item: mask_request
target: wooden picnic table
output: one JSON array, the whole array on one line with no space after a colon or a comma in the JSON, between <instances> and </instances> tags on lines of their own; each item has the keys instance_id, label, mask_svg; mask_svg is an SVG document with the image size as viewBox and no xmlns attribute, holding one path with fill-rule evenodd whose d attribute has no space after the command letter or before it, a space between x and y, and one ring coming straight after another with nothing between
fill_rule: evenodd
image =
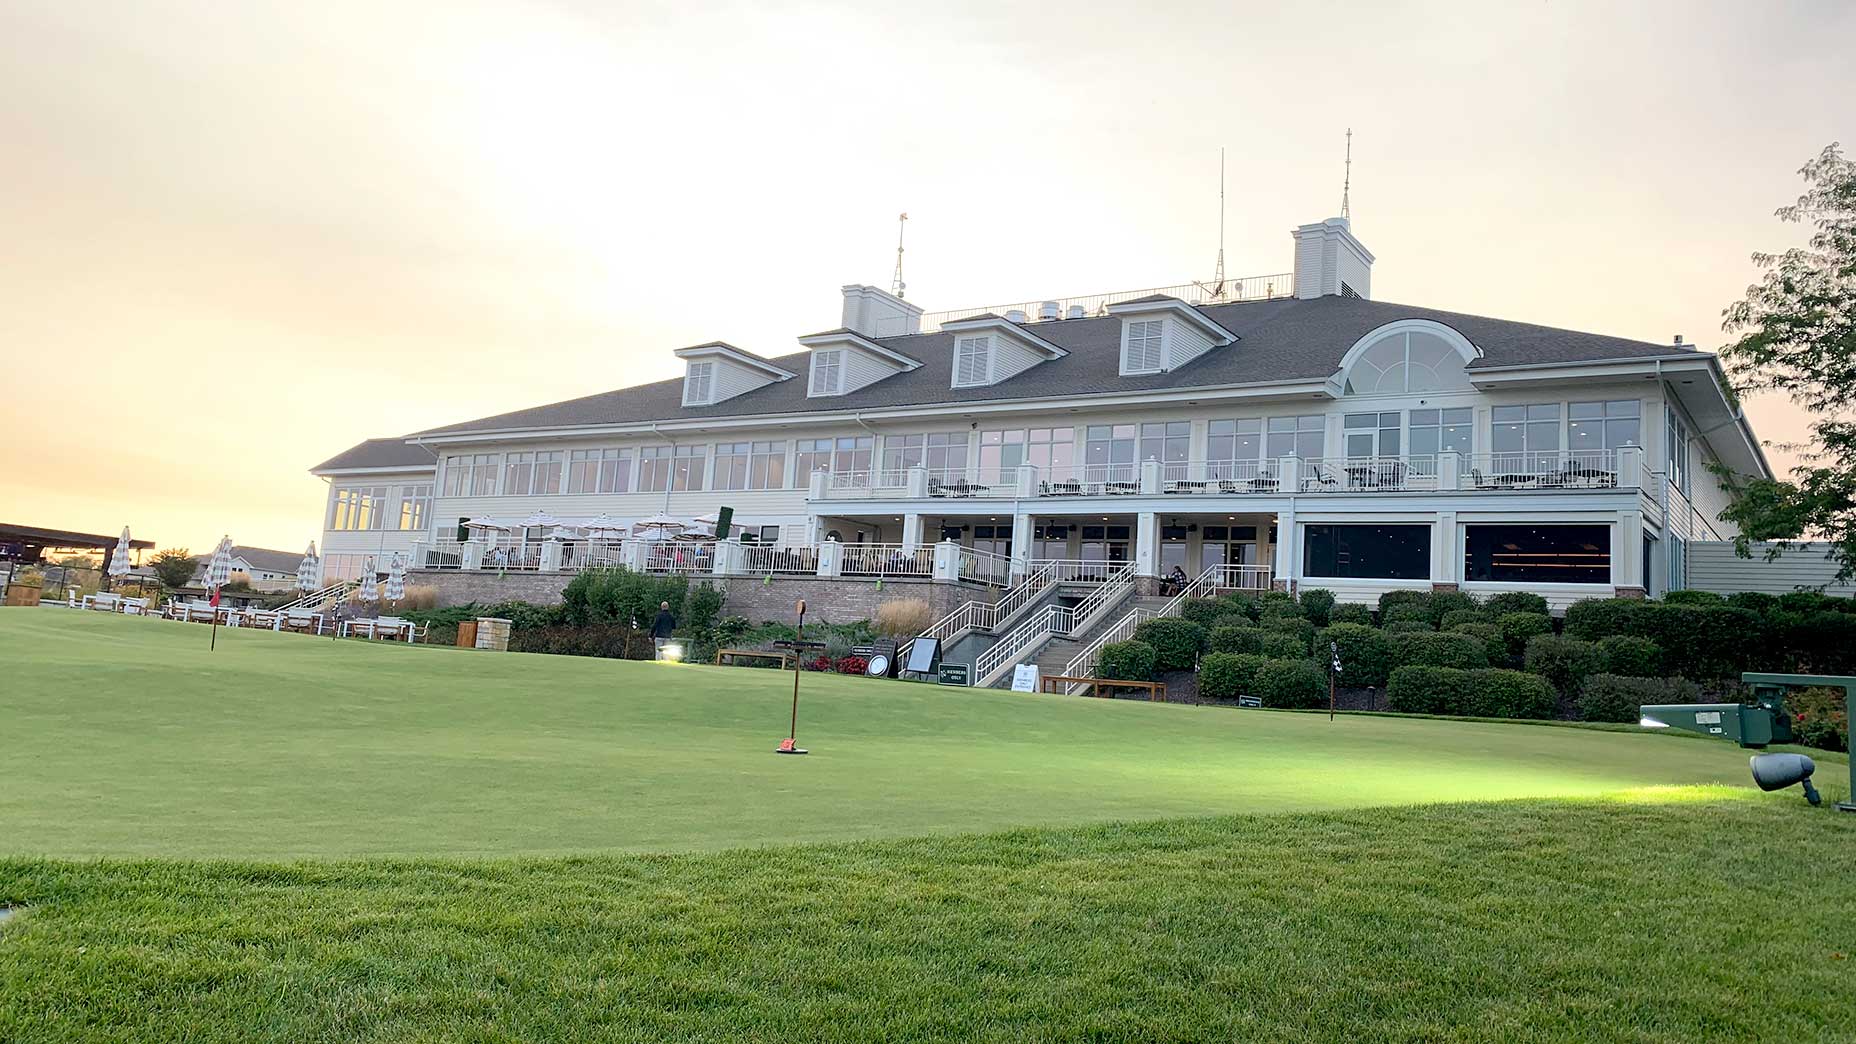
<instances>
[{"instance_id":1,"label":"wooden picnic table","mask_svg":"<svg viewBox=\"0 0 1856 1044\"><path fill-rule=\"evenodd\" d=\"M772 650L728 648L716 650L714 665L723 665L724 656L732 659L740 657L778 658L782 669L790 668L793 654L784 650Z\"/></svg>"},{"instance_id":2,"label":"wooden picnic table","mask_svg":"<svg viewBox=\"0 0 1856 1044\"><path fill-rule=\"evenodd\" d=\"M1046 693L1063 693L1072 685L1085 685L1089 690L1080 695L1102 696L1102 688L1124 688L1147 691L1150 701L1166 702L1166 692L1164 683L1147 681L1108 679L1054 675L1041 677L1041 690Z\"/></svg>"}]
</instances>

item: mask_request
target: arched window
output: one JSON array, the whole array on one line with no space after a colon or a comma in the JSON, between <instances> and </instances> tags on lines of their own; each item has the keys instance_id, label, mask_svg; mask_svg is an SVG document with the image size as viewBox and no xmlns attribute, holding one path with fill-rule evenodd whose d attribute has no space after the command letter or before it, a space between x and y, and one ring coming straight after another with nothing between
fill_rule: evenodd
<instances>
[{"instance_id":1,"label":"arched window","mask_svg":"<svg viewBox=\"0 0 1856 1044\"><path fill-rule=\"evenodd\" d=\"M1411 320L1392 324L1367 335L1349 351L1341 366L1345 374L1344 395L1376 395L1468 390L1472 387L1462 368L1478 354L1470 343L1448 327L1426 321Z\"/></svg>"}]
</instances>

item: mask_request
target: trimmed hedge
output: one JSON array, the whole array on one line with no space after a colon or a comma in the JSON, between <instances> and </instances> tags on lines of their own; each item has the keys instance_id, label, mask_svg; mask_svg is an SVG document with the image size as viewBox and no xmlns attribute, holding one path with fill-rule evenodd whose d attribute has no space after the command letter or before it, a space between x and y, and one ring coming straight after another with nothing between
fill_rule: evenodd
<instances>
[{"instance_id":1,"label":"trimmed hedge","mask_svg":"<svg viewBox=\"0 0 1856 1044\"><path fill-rule=\"evenodd\" d=\"M1406 601L1394 603L1381 610L1381 618L1385 624L1418 622L1424 624L1427 629L1434 630L1436 623L1425 606Z\"/></svg>"},{"instance_id":2,"label":"trimmed hedge","mask_svg":"<svg viewBox=\"0 0 1856 1044\"><path fill-rule=\"evenodd\" d=\"M1528 641L1535 636L1552 633L1552 620L1547 614L1521 613L1509 613L1498 618L1496 622L1507 645L1510 656L1521 656Z\"/></svg>"},{"instance_id":3,"label":"trimmed hedge","mask_svg":"<svg viewBox=\"0 0 1856 1044\"><path fill-rule=\"evenodd\" d=\"M1181 617L1210 629L1215 627L1237 613L1234 607L1222 600L1201 598L1186 600L1181 607Z\"/></svg>"},{"instance_id":4,"label":"trimmed hedge","mask_svg":"<svg viewBox=\"0 0 1856 1044\"><path fill-rule=\"evenodd\" d=\"M1587 676L1600 672L1604 664L1596 643L1559 635L1543 634L1529 639L1524 652L1524 666L1528 672L1543 676L1561 693L1571 696L1577 693Z\"/></svg>"},{"instance_id":5,"label":"trimmed hedge","mask_svg":"<svg viewBox=\"0 0 1856 1044\"><path fill-rule=\"evenodd\" d=\"M1486 655L1491 666L1507 666L1512 658L1509 653L1507 643L1497 625L1491 622L1461 623L1450 629L1452 633L1466 634L1475 637L1483 643Z\"/></svg>"},{"instance_id":6,"label":"trimmed hedge","mask_svg":"<svg viewBox=\"0 0 1856 1044\"><path fill-rule=\"evenodd\" d=\"M1582 640L1595 641L1611 635L1635 633L1634 619L1641 608L1649 603L1632 599L1611 598L1581 600L1568 607L1564 619L1563 633Z\"/></svg>"},{"instance_id":7,"label":"trimmed hedge","mask_svg":"<svg viewBox=\"0 0 1856 1044\"><path fill-rule=\"evenodd\" d=\"M1640 707L1644 704L1689 703L1700 702L1700 687L1685 679L1670 679L1620 676L1615 674L1599 673L1585 679L1578 702L1582 718L1589 721L1636 723L1640 720Z\"/></svg>"},{"instance_id":8,"label":"trimmed hedge","mask_svg":"<svg viewBox=\"0 0 1856 1044\"><path fill-rule=\"evenodd\" d=\"M1133 638L1152 646L1156 655L1155 670L1190 670L1195 666L1199 655L1207 647L1208 635L1204 627L1189 620L1163 617L1145 620L1136 627Z\"/></svg>"},{"instance_id":9,"label":"trimmed hedge","mask_svg":"<svg viewBox=\"0 0 1856 1044\"><path fill-rule=\"evenodd\" d=\"M1444 614L1439 623L1439 629L1445 631L1455 630L1458 626L1467 623L1477 623L1492 622L1492 618L1482 609L1452 610Z\"/></svg>"},{"instance_id":10,"label":"trimmed hedge","mask_svg":"<svg viewBox=\"0 0 1856 1044\"><path fill-rule=\"evenodd\" d=\"M1253 621L1259 618L1260 614L1259 600L1257 595L1246 592L1234 592L1223 596L1223 600L1238 614Z\"/></svg>"},{"instance_id":11,"label":"trimmed hedge","mask_svg":"<svg viewBox=\"0 0 1856 1044\"><path fill-rule=\"evenodd\" d=\"M1305 649L1313 639L1317 629L1311 621L1300 617L1267 617L1260 622L1263 629L1287 634L1295 637L1303 643Z\"/></svg>"},{"instance_id":12,"label":"trimmed hedge","mask_svg":"<svg viewBox=\"0 0 1856 1044\"><path fill-rule=\"evenodd\" d=\"M1258 669L1255 678L1255 693L1266 707L1296 709L1320 707L1327 703L1327 683L1324 675L1314 662L1306 659L1277 659L1265 661Z\"/></svg>"},{"instance_id":13,"label":"trimmed hedge","mask_svg":"<svg viewBox=\"0 0 1856 1044\"><path fill-rule=\"evenodd\" d=\"M1497 619L1501 616L1511 613L1529 613L1543 615L1549 615L1549 607L1547 601L1543 596L1527 591L1508 591L1491 595L1484 604L1485 609L1491 618Z\"/></svg>"},{"instance_id":14,"label":"trimmed hedge","mask_svg":"<svg viewBox=\"0 0 1856 1044\"><path fill-rule=\"evenodd\" d=\"M1399 665L1417 665L1465 669L1484 668L1489 666L1485 649L1481 641L1473 636L1457 633L1427 632L1400 633L1393 637L1395 663Z\"/></svg>"},{"instance_id":15,"label":"trimmed hedge","mask_svg":"<svg viewBox=\"0 0 1856 1044\"><path fill-rule=\"evenodd\" d=\"M1666 592L1662 599L1663 603L1702 606L1722 606L1727 604L1726 599L1718 593L1699 590L1676 590Z\"/></svg>"},{"instance_id":16,"label":"trimmed hedge","mask_svg":"<svg viewBox=\"0 0 1856 1044\"><path fill-rule=\"evenodd\" d=\"M1490 668L1470 670L1412 665L1394 670L1387 687L1388 707L1400 712L1535 719L1551 719L1557 706L1557 695L1544 678L1524 672Z\"/></svg>"},{"instance_id":17,"label":"trimmed hedge","mask_svg":"<svg viewBox=\"0 0 1856 1044\"><path fill-rule=\"evenodd\" d=\"M1293 634L1276 631L1266 631L1262 633L1259 649L1262 655L1271 659L1294 659L1307 657L1310 652L1310 645Z\"/></svg>"},{"instance_id":18,"label":"trimmed hedge","mask_svg":"<svg viewBox=\"0 0 1856 1044\"><path fill-rule=\"evenodd\" d=\"M1254 654L1260 652L1264 631L1259 627L1226 623L1211 629L1208 638L1208 650L1213 653L1237 654L1246 653Z\"/></svg>"},{"instance_id":19,"label":"trimmed hedge","mask_svg":"<svg viewBox=\"0 0 1856 1044\"><path fill-rule=\"evenodd\" d=\"M1131 640L1105 644L1100 651L1094 677L1121 680L1150 680L1155 672L1156 654L1154 647L1144 641Z\"/></svg>"},{"instance_id":20,"label":"trimmed hedge","mask_svg":"<svg viewBox=\"0 0 1856 1044\"><path fill-rule=\"evenodd\" d=\"M1374 622L1372 611L1369 607L1355 603L1336 605L1330 613L1329 621L1330 625L1342 623L1354 624L1371 627Z\"/></svg>"},{"instance_id":21,"label":"trimmed hedge","mask_svg":"<svg viewBox=\"0 0 1856 1044\"><path fill-rule=\"evenodd\" d=\"M1423 620L1408 620L1393 620L1385 624L1382 629L1386 633L1390 634L1405 633L1430 633L1434 630L1428 622Z\"/></svg>"},{"instance_id":22,"label":"trimmed hedge","mask_svg":"<svg viewBox=\"0 0 1856 1044\"><path fill-rule=\"evenodd\" d=\"M1247 657L1239 654L1213 652L1207 654L1201 661L1197 677L1198 693L1201 698L1233 699L1242 693L1246 683L1254 678L1255 665L1247 667L1243 662Z\"/></svg>"},{"instance_id":23,"label":"trimmed hedge","mask_svg":"<svg viewBox=\"0 0 1856 1044\"><path fill-rule=\"evenodd\" d=\"M1317 643L1323 653L1330 642L1336 646L1343 665L1342 679L1347 686L1384 686L1395 663L1394 641L1386 633L1370 627L1347 623L1335 623L1317 634Z\"/></svg>"},{"instance_id":24,"label":"trimmed hedge","mask_svg":"<svg viewBox=\"0 0 1856 1044\"><path fill-rule=\"evenodd\" d=\"M1335 596L1331 591L1316 588L1302 591L1299 600L1304 616L1317 627L1326 627L1331 623L1333 610L1336 604Z\"/></svg>"},{"instance_id":25,"label":"trimmed hedge","mask_svg":"<svg viewBox=\"0 0 1856 1044\"><path fill-rule=\"evenodd\" d=\"M1601 662L1600 670L1606 674L1635 677L1658 677L1662 675L1663 653L1660 647L1650 639L1629 635L1614 635L1599 640L1597 647Z\"/></svg>"}]
</instances>

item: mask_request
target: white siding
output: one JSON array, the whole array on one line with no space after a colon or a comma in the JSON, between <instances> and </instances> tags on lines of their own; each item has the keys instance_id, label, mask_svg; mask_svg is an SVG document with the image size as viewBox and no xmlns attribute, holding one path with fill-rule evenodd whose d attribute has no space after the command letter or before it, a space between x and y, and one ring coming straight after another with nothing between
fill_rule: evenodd
<instances>
[{"instance_id":1,"label":"white siding","mask_svg":"<svg viewBox=\"0 0 1856 1044\"><path fill-rule=\"evenodd\" d=\"M1197 327L1174 318L1166 324L1164 349L1166 370L1174 370L1196 358L1212 348L1212 339Z\"/></svg>"},{"instance_id":2,"label":"white siding","mask_svg":"<svg viewBox=\"0 0 1856 1044\"><path fill-rule=\"evenodd\" d=\"M1752 546L1752 558L1737 558L1731 541L1694 541L1687 545L1687 588L1725 593L1743 591L1783 594L1800 589L1813 589L1830 583L1837 571L1837 565L1824 557L1825 545L1803 545L1769 562L1764 559L1768 544L1757 543ZM1825 588L1826 593L1845 597L1856 595L1856 585L1838 584Z\"/></svg>"},{"instance_id":3,"label":"white siding","mask_svg":"<svg viewBox=\"0 0 1856 1044\"><path fill-rule=\"evenodd\" d=\"M772 379L763 374L716 357L715 364L713 402L718 403L771 383Z\"/></svg>"},{"instance_id":4,"label":"white siding","mask_svg":"<svg viewBox=\"0 0 1856 1044\"><path fill-rule=\"evenodd\" d=\"M992 383L997 383L1027 370L1045 360L1043 356L1023 346L995 336Z\"/></svg>"},{"instance_id":5,"label":"white siding","mask_svg":"<svg viewBox=\"0 0 1856 1044\"><path fill-rule=\"evenodd\" d=\"M843 392L848 393L869 385L899 371L894 365L853 348L845 350L845 366Z\"/></svg>"}]
</instances>

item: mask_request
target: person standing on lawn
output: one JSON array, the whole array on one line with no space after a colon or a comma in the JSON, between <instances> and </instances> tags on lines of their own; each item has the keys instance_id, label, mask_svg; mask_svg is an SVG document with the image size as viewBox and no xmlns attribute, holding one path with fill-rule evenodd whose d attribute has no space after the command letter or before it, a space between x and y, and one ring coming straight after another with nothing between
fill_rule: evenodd
<instances>
[{"instance_id":1,"label":"person standing on lawn","mask_svg":"<svg viewBox=\"0 0 1856 1044\"><path fill-rule=\"evenodd\" d=\"M657 659L662 659L664 645L671 638L676 626L676 619L667 600L661 603L652 625L652 632Z\"/></svg>"}]
</instances>

